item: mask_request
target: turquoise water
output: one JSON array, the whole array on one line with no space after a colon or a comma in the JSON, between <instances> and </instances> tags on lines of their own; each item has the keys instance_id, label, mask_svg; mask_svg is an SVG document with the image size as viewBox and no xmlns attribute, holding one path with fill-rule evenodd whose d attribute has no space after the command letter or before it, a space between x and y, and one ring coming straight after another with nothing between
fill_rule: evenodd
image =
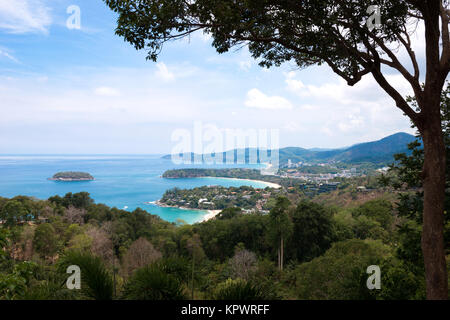
<instances>
[{"instance_id":1,"label":"turquoise water","mask_svg":"<svg viewBox=\"0 0 450 320\"><path fill-rule=\"evenodd\" d=\"M267 185L259 182L213 178L175 179L164 179L160 177L164 171L171 169L196 167L192 165L175 165L169 160L161 159L161 156L0 156L0 196L9 198L19 195L25 195L43 199L56 195L62 196L69 192L89 192L96 203L103 203L109 206L131 211L139 207L170 222L175 222L178 218L190 223L194 223L200 221L206 212L194 210L184 210L176 208L164 208L148 203L160 199L166 190L175 187L186 189L208 185L220 185L226 187L247 185L263 189ZM97 180L82 182L60 182L46 180L55 173L61 171L81 171L91 173ZM245 165L239 167L256 168L256 166Z\"/></svg>"}]
</instances>

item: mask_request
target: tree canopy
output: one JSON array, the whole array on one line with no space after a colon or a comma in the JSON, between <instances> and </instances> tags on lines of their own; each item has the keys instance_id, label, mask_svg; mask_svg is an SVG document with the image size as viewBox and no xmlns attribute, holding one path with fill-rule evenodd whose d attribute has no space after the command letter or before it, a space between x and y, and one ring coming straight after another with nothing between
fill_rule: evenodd
<instances>
[{"instance_id":1,"label":"tree canopy","mask_svg":"<svg viewBox=\"0 0 450 320\"><path fill-rule=\"evenodd\" d=\"M186 37L197 31L202 31L212 36L212 44L220 54L233 48L247 46L251 54L263 67L278 66L285 62L294 62L300 69L312 65L327 65L350 85L355 85L366 75L371 74L380 87L395 101L396 106L412 120L422 136L424 145L424 162L423 171L424 202L422 247L425 263L427 287L427 297L431 299L448 299L448 280L446 268L443 230L444 226L444 212L446 160L444 139L441 127L441 111L440 96L450 69L450 44L449 29L450 13L448 0L283 0L191 0L103 0L118 16L116 33L139 50L144 49L148 51L147 58L155 61L166 42ZM415 110L389 80L386 74L393 70L403 77L412 89L419 108ZM416 32L418 23L423 24L426 45L425 54L425 73L421 74L422 63L418 59L412 45L412 35ZM372 7L376 5L383 21L375 28L369 28L366 24L372 17ZM406 63L399 58L397 52L401 49L407 53ZM423 86L421 77L425 79Z\"/></svg>"},{"instance_id":2,"label":"tree canopy","mask_svg":"<svg viewBox=\"0 0 450 320\"><path fill-rule=\"evenodd\" d=\"M137 49L144 49L148 51L147 58L155 61L166 42L182 38L200 30L211 35L213 39L213 45L220 54L235 46L243 46L247 45L253 57L258 59L261 66L278 66L287 61L293 61L301 68L316 64L326 64L350 85L356 84L365 75L371 73L380 86L396 101L398 107L414 120L419 120L418 116L401 95L388 81L382 72L382 65L395 69L403 75L411 85L418 99L422 99L424 93L419 82L420 70L416 56L412 49L410 35L414 32L408 26L412 20L429 22L430 36L439 37L439 27L438 22L442 4L438 1L422 1L374 0L348 1L288 0L284 1L262 0L240 0L236 1L218 0L199 0L193 1L171 0L138 1L104 0L111 9L119 14L116 32ZM443 50L440 56L438 42L426 52L433 55L427 72L437 71L438 81L443 84L450 68L450 46L448 40L448 15L442 14L443 27ZM383 22L374 29L370 30L365 26L372 13L368 13L368 7L378 5ZM396 57L395 46L400 46L407 49L414 71L410 72Z\"/></svg>"}]
</instances>

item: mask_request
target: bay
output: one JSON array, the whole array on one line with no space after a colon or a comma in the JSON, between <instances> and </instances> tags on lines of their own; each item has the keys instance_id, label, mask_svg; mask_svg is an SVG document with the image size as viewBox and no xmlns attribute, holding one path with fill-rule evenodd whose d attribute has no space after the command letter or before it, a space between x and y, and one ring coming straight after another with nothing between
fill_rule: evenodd
<instances>
[{"instance_id":1,"label":"bay","mask_svg":"<svg viewBox=\"0 0 450 320\"><path fill-rule=\"evenodd\" d=\"M24 195L44 199L54 195L64 196L68 192L88 192L95 201L109 206L131 211L139 207L170 222L174 222L180 219L190 224L201 221L207 212L203 211L159 207L150 203L160 199L166 190L176 187L186 189L210 185L232 186L236 187L244 185L262 189L268 185L264 183L255 181L214 178L170 179L160 178L164 171L171 169L192 168L227 168L231 167L258 168L258 165L223 165L219 166L191 165L176 165L170 160L162 159L160 155L73 155L69 156L53 155L1 155L0 160L0 196L10 198L19 195ZM61 171L77 171L88 172L95 177L95 181L68 182L49 181L48 178Z\"/></svg>"}]
</instances>

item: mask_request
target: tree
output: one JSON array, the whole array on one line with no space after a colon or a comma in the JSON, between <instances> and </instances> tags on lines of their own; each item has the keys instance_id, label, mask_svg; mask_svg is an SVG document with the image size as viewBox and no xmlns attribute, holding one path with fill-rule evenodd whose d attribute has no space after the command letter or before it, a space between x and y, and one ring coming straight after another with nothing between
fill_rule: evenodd
<instances>
[{"instance_id":1,"label":"tree","mask_svg":"<svg viewBox=\"0 0 450 320\"><path fill-rule=\"evenodd\" d=\"M2 227L0 227L0 262L1 262L3 258L7 257L7 253L4 250L4 249L7 245L9 241L8 240L9 233L7 229L5 229Z\"/></svg>"},{"instance_id":2,"label":"tree","mask_svg":"<svg viewBox=\"0 0 450 320\"><path fill-rule=\"evenodd\" d=\"M300 261L308 261L322 254L329 249L334 239L334 233L331 212L327 211L323 206L310 202L303 201L298 204L292 215L293 229L294 232L288 246L293 256Z\"/></svg>"},{"instance_id":3,"label":"tree","mask_svg":"<svg viewBox=\"0 0 450 320\"><path fill-rule=\"evenodd\" d=\"M13 300L18 298L24 291L26 287L25 279L21 277L16 274L4 274L0 273L0 300Z\"/></svg>"},{"instance_id":4,"label":"tree","mask_svg":"<svg viewBox=\"0 0 450 320\"><path fill-rule=\"evenodd\" d=\"M84 224L84 217L86 214L86 210L84 209L78 209L72 206L69 206L69 208L65 209L64 213L64 217L67 222L71 224L77 224L81 225Z\"/></svg>"},{"instance_id":5,"label":"tree","mask_svg":"<svg viewBox=\"0 0 450 320\"><path fill-rule=\"evenodd\" d=\"M90 196L90 194L86 192L82 192L73 194L74 193L69 192L62 198L59 196L54 196L49 198L48 200L58 205L61 205L67 208L71 207L72 206L78 209L88 209L94 202L94 201Z\"/></svg>"},{"instance_id":6,"label":"tree","mask_svg":"<svg viewBox=\"0 0 450 320\"><path fill-rule=\"evenodd\" d=\"M398 214L402 217L410 219L421 225L423 220L424 198L423 185L421 177L421 169L424 163L424 151L419 137L417 140L409 145L410 155L404 154L399 154L395 155L396 162L391 165L390 173L394 174L396 179L389 175L385 185L392 185L395 189L407 192L399 192ZM450 168L450 82L447 82L446 89L442 92L441 99L441 108L442 128L446 149L447 168ZM450 250L450 215L444 214L444 241L446 250ZM450 209L450 170L447 170L445 178L446 182L444 210L448 213ZM413 105L417 107L417 103L415 98L411 96L410 100ZM404 228L402 232L407 234L410 229Z\"/></svg>"},{"instance_id":7,"label":"tree","mask_svg":"<svg viewBox=\"0 0 450 320\"><path fill-rule=\"evenodd\" d=\"M381 276L382 289L379 293L379 298L385 300L421 300L425 298L424 277L424 273L418 273L406 263L400 260L393 258L384 260L379 269L383 270Z\"/></svg>"},{"instance_id":8,"label":"tree","mask_svg":"<svg viewBox=\"0 0 450 320\"><path fill-rule=\"evenodd\" d=\"M374 220L378 222L384 229L388 229L392 225L393 221L393 215L392 210L393 212L392 204L386 200L379 199L375 200L369 201L356 208L352 211L352 215L355 217L365 216Z\"/></svg>"},{"instance_id":9,"label":"tree","mask_svg":"<svg viewBox=\"0 0 450 320\"><path fill-rule=\"evenodd\" d=\"M94 256L89 253L85 253L75 250L66 252L66 253L58 263L58 268L61 273L66 273L67 267L73 265L79 266L81 271L81 289L83 297L97 300L112 300L113 296L113 280L110 273L100 258Z\"/></svg>"},{"instance_id":10,"label":"tree","mask_svg":"<svg viewBox=\"0 0 450 320\"><path fill-rule=\"evenodd\" d=\"M56 233L55 228L50 224L46 223L38 226L36 229L34 234L33 245L36 251L41 254L42 258L52 258L56 253L58 249L59 244L58 243L58 237Z\"/></svg>"},{"instance_id":11,"label":"tree","mask_svg":"<svg viewBox=\"0 0 450 320\"><path fill-rule=\"evenodd\" d=\"M4 220L5 222L5 226L9 227L13 226L18 222L24 220L28 217L28 213L25 207L20 201L16 200L10 200L5 204L0 213L0 219Z\"/></svg>"},{"instance_id":12,"label":"tree","mask_svg":"<svg viewBox=\"0 0 450 320\"><path fill-rule=\"evenodd\" d=\"M87 230L86 235L92 239L90 248L90 252L94 255L100 257L105 262L109 264L113 264L114 252L113 243L109 234L104 229L100 229L95 227L93 227Z\"/></svg>"},{"instance_id":13,"label":"tree","mask_svg":"<svg viewBox=\"0 0 450 320\"><path fill-rule=\"evenodd\" d=\"M390 254L390 248L382 243L378 240L361 240L353 239L334 243L330 249L323 255L300 265L295 269L296 277L296 288L299 299L348 300L363 300L373 298L366 286L366 281L368 276L366 272L368 266L373 265L380 265Z\"/></svg>"},{"instance_id":14,"label":"tree","mask_svg":"<svg viewBox=\"0 0 450 320\"><path fill-rule=\"evenodd\" d=\"M203 255L204 257L204 252L201 245L201 240L199 235L198 234L194 234L191 238L187 240L187 242L186 246L192 256L192 261L191 288L191 298L194 299L194 285L195 271L195 267L196 259L199 260Z\"/></svg>"},{"instance_id":15,"label":"tree","mask_svg":"<svg viewBox=\"0 0 450 320\"><path fill-rule=\"evenodd\" d=\"M292 223L288 214L288 210L290 202L286 197L282 197L278 197L274 208L270 211L270 215L269 236L276 245L277 249L278 263L278 267L281 272L283 270L284 258L284 253L285 243L292 234Z\"/></svg>"},{"instance_id":16,"label":"tree","mask_svg":"<svg viewBox=\"0 0 450 320\"><path fill-rule=\"evenodd\" d=\"M231 207L223 210L218 214L216 218L219 219L223 220L226 219L231 219L236 217L243 213L241 208Z\"/></svg>"},{"instance_id":17,"label":"tree","mask_svg":"<svg viewBox=\"0 0 450 320\"><path fill-rule=\"evenodd\" d=\"M202 246L209 259L214 260L219 260L223 262L234 255L235 249L237 243L243 243L245 248L261 256L271 249L271 245L268 241L267 236L269 217L268 215L253 214L251 215L240 215L232 219L215 219L196 225L195 228L199 234L202 240Z\"/></svg>"},{"instance_id":18,"label":"tree","mask_svg":"<svg viewBox=\"0 0 450 320\"><path fill-rule=\"evenodd\" d=\"M213 45L220 54L235 46L247 45L253 57L260 59L260 65L268 67L278 66L287 61L293 61L301 68L309 66L326 64L352 87L365 76L371 74L380 87L393 99L397 107L411 119L420 131L424 145L424 162L423 171L424 205L422 245L426 273L427 295L428 299L446 299L448 286L444 248L443 230L446 160L443 135L441 130L440 97L445 80L450 70L449 7L448 0L368 0L354 1L350 0L284 1L258 0L217 1L201 0L186 1L160 0L149 1L129 0L104 0L107 5L119 15L116 33L136 48L149 50L147 58L156 61L159 53L166 42L187 37L192 33L200 30L213 36ZM426 40L425 85L420 86L421 66L411 45L411 36L415 31L408 27L415 22L424 23ZM386 77L387 69L392 69L403 77L409 84L414 92L420 110L415 111ZM365 27L369 17L368 8L377 4L384 22L375 29ZM399 60L395 53L398 47L405 49L411 67Z\"/></svg>"},{"instance_id":19,"label":"tree","mask_svg":"<svg viewBox=\"0 0 450 320\"><path fill-rule=\"evenodd\" d=\"M421 171L424 161L424 151L419 136L417 140L408 146L410 150L410 154L399 154L395 155L396 162L391 165L391 169L385 184L391 186L400 191L399 196L397 210L398 214L401 218L401 223L398 232L399 235L396 256L400 262L398 264L412 272L416 277L420 279L424 278L424 269L423 256L420 250L422 228L424 201L423 183L421 177ZM450 83L447 82L446 89L442 92L441 99L442 130L443 131L447 157L447 167L450 167ZM450 209L450 170L446 172L445 208L444 223L444 241L446 250L446 254L450 254L450 217L448 213ZM413 105L417 107L417 103L415 98L411 96L410 100Z\"/></svg>"},{"instance_id":20,"label":"tree","mask_svg":"<svg viewBox=\"0 0 450 320\"><path fill-rule=\"evenodd\" d=\"M237 279L235 280L229 279L218 286L213 297L214 300L238 300L242 301L249 300L268 300L273 299L273 293L266 289L260 287L253 283L246 281L242 279Z\"/></svg>"},{"instance_id":21,"label":"tree","mask_svg":"<svg viewBox=\"0 0 450 320\"><path fill-rule=\"evenodd\" d=\"M230 259L229 264L231 268L233 274L235 278L239 278L244 280L248 280L251 274L256 268L257 257L253 252L249 251L244 248L237 248L235 255Z\"/></svg>"},{"instance_id":22,"label":"tree","mask_svg":"<svg viewBox=\"0 0 450 320\"><path fill-rule=\"evenodd\" d=\"M185 298L181 282L174 276L165 272L161 266L157 264L152 264L137 270L135 272L125 285L124 290L124 298L130 300L182 300Z\"/></svg>"},{"instance_id":23,"label":"tree","mask_svg":"<svg viewBox=\"0 0 450 320\"><path fill-rule=\"evenodd\" d=\"M34 226L24 226L20 235L20 239L17 243L21 248L22 253L20 258L25 261L30 260L31 260L34 254L33 249L33 242L35 231L35 230Z\"/></svg>"},{"instance_id":24,"label":"tree","mask_svg":"<svg viewBox=\"0 0 450 320\"><path fill-rule=\"evenodd\" d=\"M154 262L162 257L162 254L157 250L156 250L150 242L144 238L140 238L134 242L127 251L123 258L123 262L126 275L130 275L135 269L141 268Z\"/></svg>"}]
</instances>

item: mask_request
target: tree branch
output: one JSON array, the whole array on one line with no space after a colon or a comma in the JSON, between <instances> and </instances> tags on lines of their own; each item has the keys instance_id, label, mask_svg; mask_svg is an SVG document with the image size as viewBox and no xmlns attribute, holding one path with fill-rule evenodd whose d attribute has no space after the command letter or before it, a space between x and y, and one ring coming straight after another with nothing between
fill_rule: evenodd
<instances>
[{"instance_id":1,"label":"tree branch","mask_svg":"<svg viewBox=\"0 0 450 320\"><path fill-rule=\"evenodd\" d=\"M410 37L407 31L405 29L404 33L406 37L406 41L401 35L402 34L398 34L397 37L402 44L403 44L407 51L412 63L414 70L414 79L419 82L420 75L420 71L415 53L412 49Z\"/></svg>"},{"instance_id":2,"label":"tree branch","mask_svg":"<svg viewBox=\"0 0 450 320\"><path fill-rule=\"evenodd\" d=\"M395 69L401 73L405 79L409 82L412 87L417 98L420 100L422 95L422 90L419 81L419 73L417 63L415 56L410 47L407 43L401 36L396 36L404 46L410 55L412 61L414 66L415 72L414 76L403 66L396 56L387 46L383 41L371 32L367 32L370 38L375 41L378 46L388 55L392 62L387 65Z\"/></svg>"}]
</instances>

